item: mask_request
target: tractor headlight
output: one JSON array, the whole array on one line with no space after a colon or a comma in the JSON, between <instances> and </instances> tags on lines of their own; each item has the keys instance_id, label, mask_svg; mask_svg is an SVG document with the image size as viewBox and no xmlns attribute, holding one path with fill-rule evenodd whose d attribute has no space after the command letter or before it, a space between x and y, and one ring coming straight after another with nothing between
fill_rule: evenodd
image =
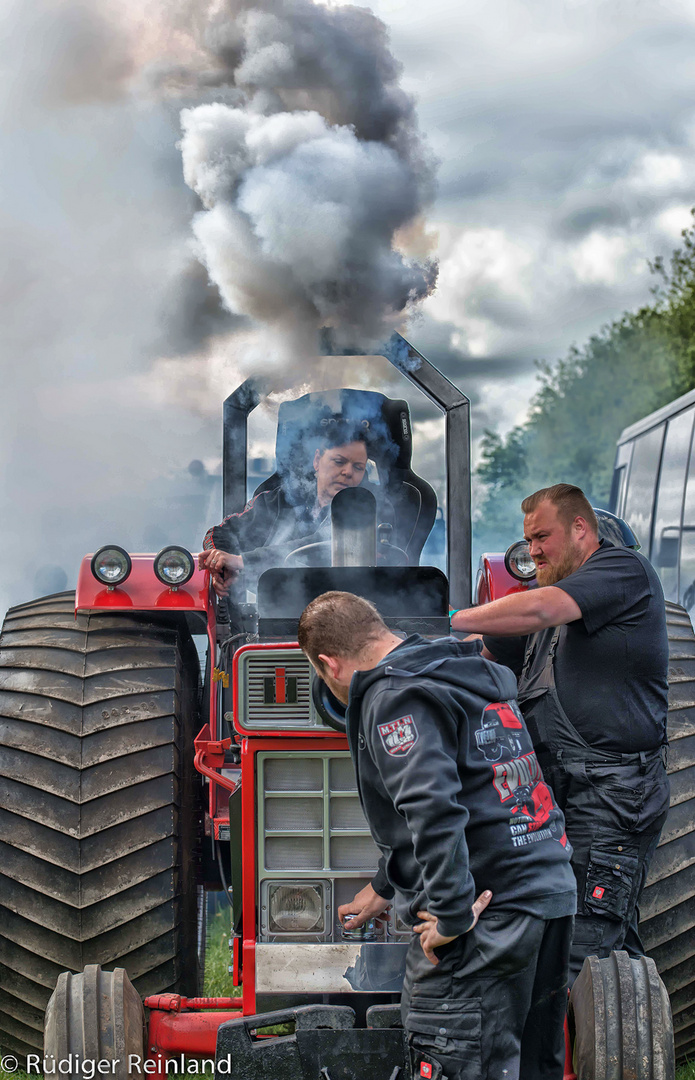
<instances>
[{"instance_id":1,"label":"tractor headlight","mask_svg":"<svg viewBox=\"0 0 695 1080\"><path fill-rule=\"evenodd\" d=\"M528 581L536 576L536 567L534 561L529 552L529 545L527 541L521 540L511 545L505 554L504 560L507 571L515 578L520 581Z\"/></svg>"},{"instance_id":2,"label":"tractor headlight","mask_svg":"<svg viewBox=\"0 0 695 1080\"><path fill-rule=\"evenodd\" d=\"M183 586L192 576L195 568L193 557L186 549L176 546L167 546L158 553L154 561L154 572L161 583L172 588Z\"/></svg>"},{"instance_id":3,"label":"tractor headlight","mask_svg":"<svg viewBox=\"0 0 695 1080\"><path fill-rule=\"evenodd\" d=\"M268 925L270 933L284 933L293 932L322 934L325 928L325 908L323 888L320 884L277 884L268 884Z\"/></svg>"},{"instance_id":4,"label":"tractor headlight","mask_svg":"<svg viewBox=\"0 0 695 1080\"><path fill-rule=\"evenodd\" d=\"M128 577L132 568L132 563L130 557L126 551L118 546L111 545L100 548L93 556L91 562L91 570L94 576L100 583L112 588L124 582Z\"/></svg>"}]
</instances>

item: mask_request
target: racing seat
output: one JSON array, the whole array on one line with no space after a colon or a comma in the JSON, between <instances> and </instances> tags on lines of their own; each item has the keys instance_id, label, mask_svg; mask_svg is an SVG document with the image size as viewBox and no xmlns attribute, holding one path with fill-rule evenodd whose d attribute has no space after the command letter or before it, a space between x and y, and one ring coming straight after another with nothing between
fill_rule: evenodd
<instances>
[{"instance_id":1,"label":"racing seat","mask_svg":"<svg viewBox=\"0 0 695 1080\"><path fill-rule=\"evenodd\" d=\"M254 494L292 483L292 478L313 476L313 453L322 433L332 423L344 420L365 433L369 457L378 471L378 487L366 480L362 483L376 492L383 491L393 506L396 523L392 542L406 552L410 565L418 565L422 549L434 523L437 507L436 495L432 487L412 470L412 430L408 403L401 399L391 399L375 391L343 389L332 391L307 394L293 401L285 401L279 406L276 445L277 471L257 487Z\"/></svg>"}]
</instances>

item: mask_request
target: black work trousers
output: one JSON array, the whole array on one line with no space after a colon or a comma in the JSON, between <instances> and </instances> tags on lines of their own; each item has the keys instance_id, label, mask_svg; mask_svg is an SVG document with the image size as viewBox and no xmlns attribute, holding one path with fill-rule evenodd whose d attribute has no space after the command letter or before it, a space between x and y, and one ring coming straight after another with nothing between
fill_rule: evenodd
<instances>
[{"instance_id":1,"label":"black work trousers","mask_svg":"<svg viewBox=\"0 0 695 1080\"><path fill-rule=\"evenodd\" d=\"M539 752L542 770L565 817L567 835L573 848L572 865L577 881L577 912L570 961L570 986L574 982L587 956L607 957L613 950L624 949L634 958L645 955L638 929L639 913L638 903L668 810L669 786L661 755L652 753L631 764L595 764L591 760L559 763Z\"/></svg>"},{"instance_id":2,"label":"black work trousers","mask_svg":"<svg viewBox=\"0 0 695 1080\"><path fill-rule=\"evenodd\" d=\"M423 952L416 934L408 951L402 998L402 1015L414 1062L414 1076L441 1074L449 1080L562 1080L564 1060L564 1021L567 999L567 975L573 916L546 920L522 913L506 912L481 917L474 929L435 951L440 963L432 965ZM420 1062L435 1063L432 1071L421 1071Z\"/></svg>"},{"instance_id":3,"label":"black work trousers","mask_svg":"<svg viewBox=\"0 0 695 1080\"><path fill-rule=\"evenodd\" d=\"M564 626L556 629L542 664L534 659L534 641L531 637L519 683L519 700L545 780L552 788L557 804L564 813L567 836L573 849L572 865L577 881L577 912L570 961L570 986L578 974L587 956L607 957L612 950L625 948L632 957L645 955L638 933L639 897L669 809L669 784L662 748L632 753L618 753L590 746L569 719L560 701L555 681L554 656L567 630ZM606 724L615 724L614 718L607 711Z\"/></svg>"}]
</instances>

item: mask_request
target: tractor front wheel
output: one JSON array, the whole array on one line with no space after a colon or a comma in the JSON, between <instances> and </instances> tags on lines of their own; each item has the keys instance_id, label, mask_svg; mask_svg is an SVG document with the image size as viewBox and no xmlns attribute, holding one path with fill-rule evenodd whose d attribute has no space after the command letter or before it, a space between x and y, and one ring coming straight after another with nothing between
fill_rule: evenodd
<instances>
[{"instance_id":1,"label":"tractor front wheel","mask_svg":"<svg viewBox=\"0 0 695 1080\"><path fill-rule=\"evenodd\" d=\"M99 965L89 965L82 974L61 973L46 1010L44 1052L47 1073L58 1075L59 1063L63 1063L62 1073L69 1062L66 1080L81 1080L84 1074L83 1063L108 1062L110 1067L107 1075L123 1080L142 1071L147 1047L147 1031L143 1002L122 967L105 973Z\"/></svg>"},{"instance_id":2,"label":"tractor front wheel","mask_svg":"<svg viewBox=\"0 0 695 1080\"><path fill-rule=\"evenodd\" d=\"M632 959L622 950L604 959L588 956L572 988L569 1007L569 1025L574 1048L573 1057L577 1080L675 1080L675 1062L673 1030L668 994L651 958Z\"/></svg>"}]
</instances>

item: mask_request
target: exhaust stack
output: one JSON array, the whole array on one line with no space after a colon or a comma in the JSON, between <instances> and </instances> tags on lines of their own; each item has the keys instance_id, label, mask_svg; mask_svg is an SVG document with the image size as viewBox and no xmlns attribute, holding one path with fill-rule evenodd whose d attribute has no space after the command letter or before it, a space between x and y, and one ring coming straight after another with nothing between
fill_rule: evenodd
<instances>
[{"instance_id":1,"label":"exhaust stack","mask_svg":"<svg viewBox=\"0 0 695 1080\"><path fill-rule=\"evenodd\" d=\"M333 499L331 507L332 541L331 560L333 566L351 566L374 567L376 563L376 549L377 531L376 520L377 510L376 499L371 491L355 487L339 491Z\"/></svg>"}]
</instances>

